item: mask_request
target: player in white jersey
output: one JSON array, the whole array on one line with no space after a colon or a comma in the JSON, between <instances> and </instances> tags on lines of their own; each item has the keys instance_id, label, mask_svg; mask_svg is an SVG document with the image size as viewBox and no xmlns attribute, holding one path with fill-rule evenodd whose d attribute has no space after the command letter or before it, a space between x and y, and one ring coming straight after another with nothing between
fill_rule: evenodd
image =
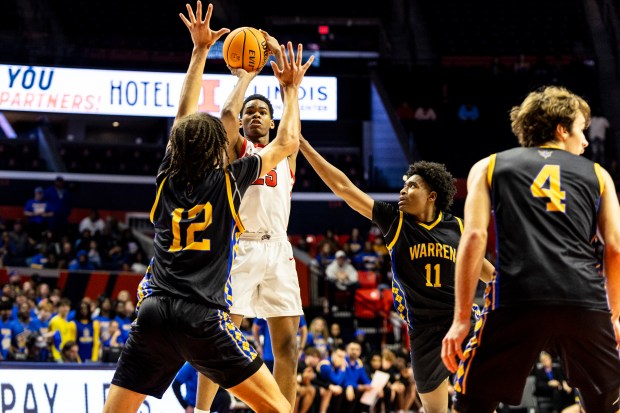
<instances>
[{"instance_id":1,"label":"player in white jersey","mask_svg":"<svg viewBox=\"0 0 620 413\"><path fill-rule=\"evenodd\" d=\"M232 321L239 327L244 317L257 317L267 319L275 359L273 375L281 391L293 407L295 403L298 350L296 340L300 317L303 313L298 280L293 252L286 232L290 215L291 193L294 182L297 152L291 154L266 175L258 179L247 189L239 210L239 218L245 230L240 236L236 257L231 268L231 276L233 304L230 310ZM240 79L222 109L221 118L230 139L236 139L236 153L228 154L233 159L250 155L259 151L269 143L271 130L275 128L272 103L264 96L256 94L244 98L247 88L258 72L249 73L242 69L235 69L231 72ZM200 375L197 404L198 409L207 410L218 388L204 376ZM276 39L263 32L267 41L269 50L274 54L277 63L281 68L281 52Z\"/></svg>"}]
</instances>

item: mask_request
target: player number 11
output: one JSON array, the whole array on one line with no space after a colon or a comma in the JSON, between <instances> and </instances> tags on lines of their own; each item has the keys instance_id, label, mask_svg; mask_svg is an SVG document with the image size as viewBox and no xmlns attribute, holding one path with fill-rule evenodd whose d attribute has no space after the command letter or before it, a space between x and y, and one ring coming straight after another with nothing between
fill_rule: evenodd
<instances>
[{"instance_id":1,"label":"player number 11","mask_svg":"<svg viewBox=\"0 0 620 413\"><path fill-rule=\"evenodd\" d=\"M426 264L425 268L426 272L426 286L431 287L441 287L440 278L440 264L436 264L432 267L430 263ZM431 281L432 272L432 268L434 269L435 276L434 279L434 285Z\"/></svg>"}]
</instances>

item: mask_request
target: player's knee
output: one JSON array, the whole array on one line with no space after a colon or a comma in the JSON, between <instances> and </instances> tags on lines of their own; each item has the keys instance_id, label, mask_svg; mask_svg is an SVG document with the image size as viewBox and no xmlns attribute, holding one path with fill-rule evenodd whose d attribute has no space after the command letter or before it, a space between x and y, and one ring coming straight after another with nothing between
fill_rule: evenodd
<instances>
[{"instance_id":1,"label":"player's knee","mask_svg":"<svg viewBox=\"0 0 620 413\"><path fill-rule=\"evenodd\" d=\"M295 339L291 340L284 340L273 347L274 355L277 363L279 359L289 363L292 363L296 361L298 356L297 345Z\"/></svg>"}]
</instances>

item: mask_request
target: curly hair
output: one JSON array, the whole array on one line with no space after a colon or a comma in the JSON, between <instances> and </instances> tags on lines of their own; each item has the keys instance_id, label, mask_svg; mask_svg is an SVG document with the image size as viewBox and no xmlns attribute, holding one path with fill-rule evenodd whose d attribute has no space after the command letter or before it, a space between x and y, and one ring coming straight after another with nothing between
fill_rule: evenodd
<instances>
[{"instance_id":1,"label":"curly hair","mask_svg":"<svg viewBox=\"0 0 620 413\"><path fill-rule=\"evenodd\" d=\"M419 161L409 166L406 176L406 180L415 175L422 177L429 187L431 191L437 192L437 197L435 204L438 210L443 211L447 211L452 205L456 190L455 180L451 174L446 168L445 165L433 162L423 161Z\"/></svg>"},{"instance_id":2,"label":"curly hair","mask_svg":"<svg viewBox=\"0 0 620 413\"><path fill-rule=\"evenodd\" d=\"M203 179L207 171L213 169L225 167L225 152L227 145L227 136L221 120L204 112L197 112L184 117L175 124L171 130L169 143L171 154L171 162L165 172L170 178L176 182L195 185Z\"/></svg>"},{"instance_id":3,"label":"curly hair","mask_svg":"<svg viewBox=\"0 0 620 413\"><path fill-rule=\"evenodd\" d=\"M259 94L252 94L244 99L243 105L240 112L240 116L243 114L245 107L248 102L252 100L261 100L261 101L265 102L268 107L270 116L273 120L274 109L272 104L268 98L263 95Z\"/></svg>"},{"instance_id":4,"label":"curly hair","mask_svg":"<svg viewBox=\"0 0 620 413\"><path fill-rule=\"evenodd\" d=\"M579 96L562 87L552 86L547 86L530 93L519 106L513 107L510 112L512 130L518 139L521 146L528 147L539 146L555 140L555 132L558 124L570 130L579 112L585 117L587 127L590 120L590 108L587 102Z\"/></svg>"}]
</instances>

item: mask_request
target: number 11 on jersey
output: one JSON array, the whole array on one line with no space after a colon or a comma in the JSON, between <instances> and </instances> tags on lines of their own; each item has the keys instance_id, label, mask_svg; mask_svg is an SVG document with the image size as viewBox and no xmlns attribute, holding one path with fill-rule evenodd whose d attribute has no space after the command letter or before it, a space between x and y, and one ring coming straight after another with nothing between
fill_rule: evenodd
<instances>
[{"instance_id":1,"label":"number 11 on jersey","mask_svg":"<svg viewBox=\"0 0 620 413\"><path fill-rule=\"evenodd\" d=\"M425 265L426 275L426 286L431 287L441 287L440 278L440 264L436 264L433 266L429 263ZM431 282L432 274L432 268L434 271L434 283Z\"/></svg>"}]
</instances>

